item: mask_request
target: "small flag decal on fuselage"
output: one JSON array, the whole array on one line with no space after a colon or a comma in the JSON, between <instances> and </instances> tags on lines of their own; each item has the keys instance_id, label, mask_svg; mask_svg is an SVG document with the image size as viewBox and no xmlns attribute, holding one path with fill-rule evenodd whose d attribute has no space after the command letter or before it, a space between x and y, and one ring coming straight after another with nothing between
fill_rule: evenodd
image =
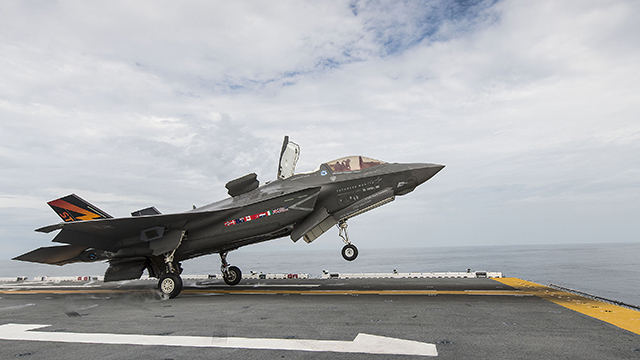
<instances>
[{"instance_id":1,"label":"small flag decal on fuselage","mask_svg":"<svg viewBox=\"0 0 640 360\"><path fill-rule=\"evenodd\" d=\"M288 207L282 207L280 208L255 214L248 216L241 217L237 219L233 220L226 221L224 224L226 226L230 226L246 222L260 218L269 216L281 213L288 211Z\"/></svg>"}]
</instances>

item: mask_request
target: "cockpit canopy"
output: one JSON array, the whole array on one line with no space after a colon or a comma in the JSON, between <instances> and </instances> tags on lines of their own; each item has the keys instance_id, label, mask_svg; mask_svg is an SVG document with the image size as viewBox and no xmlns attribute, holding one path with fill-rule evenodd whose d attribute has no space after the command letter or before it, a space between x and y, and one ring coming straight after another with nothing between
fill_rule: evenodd
<instances>
[{"instance_id":1,"label":"cockpit canopy","mask_svg":"<svg viewBox=\"0 0 640 360\"><path fill-rule=\"evenodd\" d=\"M377 166L385 163L385 162L377 160L362 156L350 156L330 161L326 163L332 170L334 172L347 172L361 170Z\"/></svg>"}]
</instances>

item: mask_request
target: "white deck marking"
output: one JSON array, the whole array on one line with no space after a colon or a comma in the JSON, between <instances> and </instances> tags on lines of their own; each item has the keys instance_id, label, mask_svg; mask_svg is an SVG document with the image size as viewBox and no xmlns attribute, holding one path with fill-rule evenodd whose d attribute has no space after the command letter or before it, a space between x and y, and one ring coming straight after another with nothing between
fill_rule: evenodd
<instances>
[{"instance_id":1,"label":"white deck marking","mask_svg":"<svg viewBox=\"0 0 640 360\"><path fill-rule=\"evenodd\" d=\"M32 303L28 303L28 304L19 305L6 307L0 308L0 311L5 310L10 310L19 309L31 306L35 306L37 304Z\"/></svg>"},{"instance_id":2,"label":"white deck marking","mask_svg":"<svg viewBox=\"0 0 640 360\"><path fill-rule=\"evenodd\" d=\"M89 333L52 332L30 331L50 326L51 325L23 324L5 324L0 326L0 339L9 340L44 341L78 343L137 345L172 346L229 348L283 350L354 353L404 355L437 356L437 350L435 344L365 334L359 333L353 341L317 340L227 337L177 336L146 335L124 334Z\"/></svg>"}]
</instances>

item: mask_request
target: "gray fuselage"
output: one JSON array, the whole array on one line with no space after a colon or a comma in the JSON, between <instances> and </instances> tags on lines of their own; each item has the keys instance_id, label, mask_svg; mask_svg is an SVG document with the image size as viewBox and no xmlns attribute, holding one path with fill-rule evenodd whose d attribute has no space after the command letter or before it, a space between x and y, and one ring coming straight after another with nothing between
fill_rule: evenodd
<instances>
[{"instance_id":1,"label":"gray fuselage","mask_svg":"<svg viewBox=\"0 0 640 360\"><path fill-rule=\"evenodd\" d=\"M291 235L296 224L308 216L316 209L324 208L330 215L335 214L355 203L385 189L391 189L394 196L407 194L439 172L445 166L434 164L411 164L386 163L373 167L355 171L335 172L326 164L322 164L320 168L313 172L294 175L286 179L275 180L246 193L204 206L191 211L196 212L218 211L230 209L225 221L204 219L186 224L188 237L176 251L176 260L183 260L202 255L233 250L242 246Z\"/></svg>"}]
</instances>

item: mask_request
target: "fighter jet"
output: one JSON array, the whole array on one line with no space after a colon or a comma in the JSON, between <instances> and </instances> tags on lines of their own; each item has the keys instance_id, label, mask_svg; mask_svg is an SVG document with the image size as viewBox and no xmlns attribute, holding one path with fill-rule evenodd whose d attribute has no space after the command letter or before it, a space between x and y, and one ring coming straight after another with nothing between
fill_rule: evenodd
<instances>
[{"instance_id":1,"label":"fighter jet","mask_svg":"<svg viewBox=\"0 0 640 360\"><path fill-rule=\"evenodd\" d=\"M220 257L222 278L229 285L238 285L242 276L241 270L227 262L228 253L243 246L288 236L295 242L303 238L309 244L335 225L339 230L339 235L345 243L341 254L346 261L354 261L358 255L358 249L350 241L347 231L347 220L392 201L398 196L407 194L439 172L445 166L431 163L390 163L361 156L350 156L322 163L317 170L306 173L293 174L300 152L300 147L285 136L280 155L277 179L260 186L255 172L228 182L225 186L230 197L214 203L177 214L161 214L154 206L133 212L131 217L115 218L74 194L48 202L49 206L62 218L63 222L43 227L35 231L46 233L61 230L52 241L67 245L39 248L13 259L17 260L58 265L80 262L108 261L109 265L104 277L104 282L137 279L147 270L150 277L158 278L158 289L169 298L175 298L182 290L181 262L200 256L217 253Z\"/></svg>"}]
</instances>

